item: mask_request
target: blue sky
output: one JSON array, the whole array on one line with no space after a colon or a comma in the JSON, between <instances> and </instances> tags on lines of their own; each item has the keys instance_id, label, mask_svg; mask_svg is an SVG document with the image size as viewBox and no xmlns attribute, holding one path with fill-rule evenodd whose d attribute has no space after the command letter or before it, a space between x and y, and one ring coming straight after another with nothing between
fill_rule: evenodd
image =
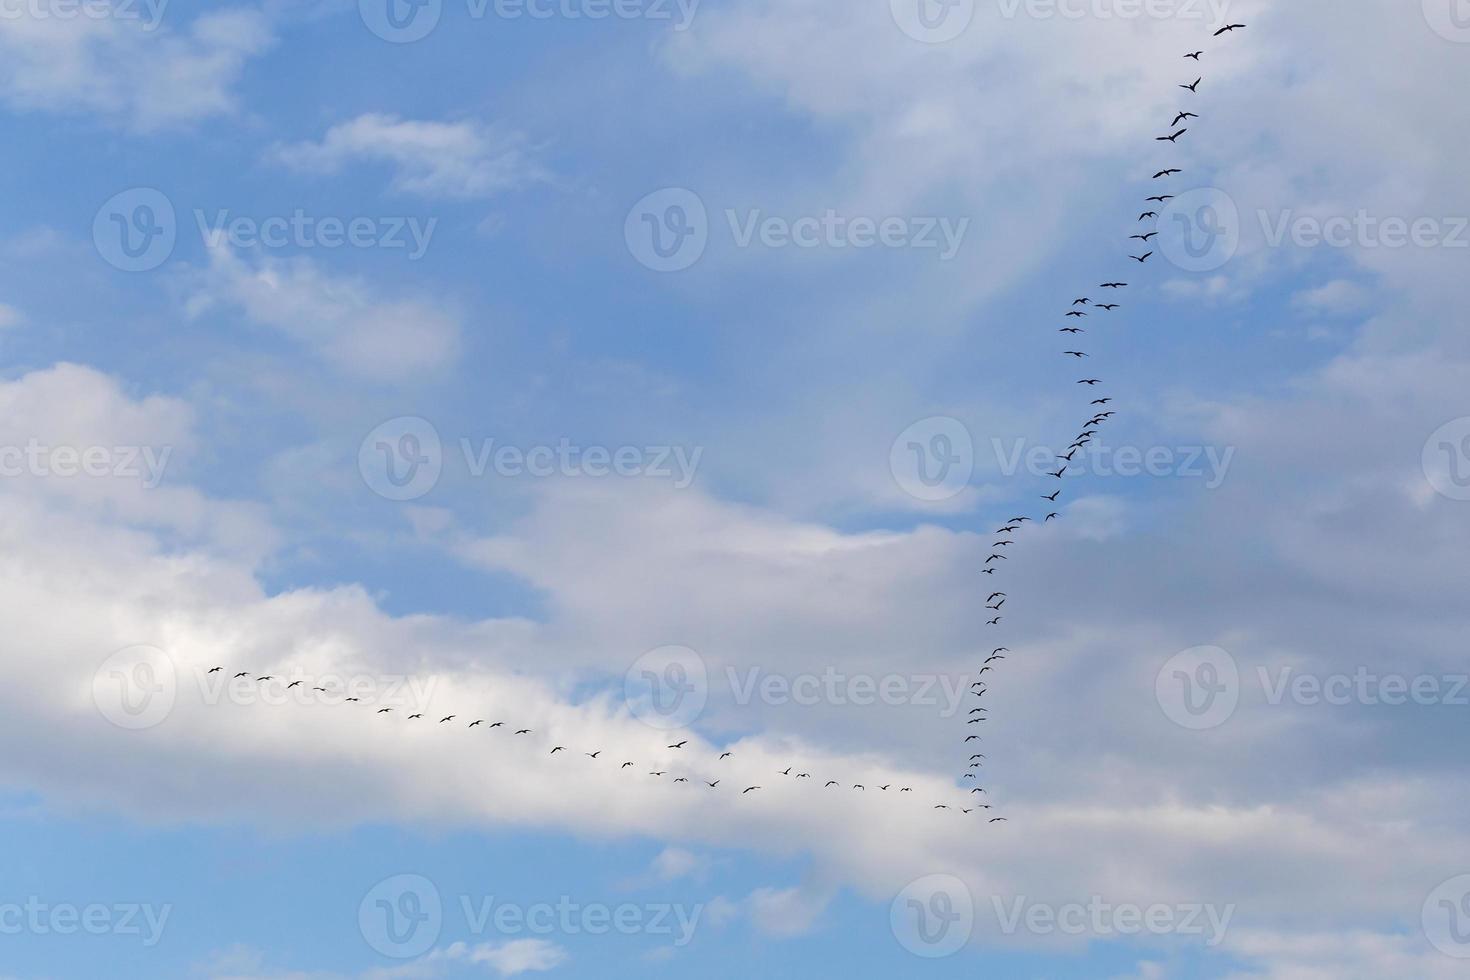
<instances>
[{"instance_id":1,"label":"blue sky","mask_svg":"<svg viewBox=\"0 0 1470 980\"><path fill-rule=\"evenodd\" d=\"M394 5L383 2L300 1L242 5L15 5L0 19L5 215L0 224L0 601L9 628L0 814L8 861L0 905L0 976L318 980L527 976L994 976L1120 980L1453 977L1470 955L1470 864L1458 739L1466 704L1462 571L1470 481L1464 160L1470 13L1454 0L1368 4L1351 19L1325 3L1171 1L621 3ZM1015 650L990 681L983 815L931 810L964 799L966 691L988 653ZM1104 391L1118 413L1047 506L1048 468ZM1147 265L1127 260L1145 197L1174 192ZM1008 516L1061 517L1020 533L1000 576L980 573ZM1177 148L1154 140L1183 107L1202 114ZM1073 298L1087 296L1087 334L1057 334ZM304 681L217 683L214 667ZM1202 258L1183 246L1204 222L1219 232ZM1001 628L981 599L1007 592Z\"/></svg>"}]
</instances>

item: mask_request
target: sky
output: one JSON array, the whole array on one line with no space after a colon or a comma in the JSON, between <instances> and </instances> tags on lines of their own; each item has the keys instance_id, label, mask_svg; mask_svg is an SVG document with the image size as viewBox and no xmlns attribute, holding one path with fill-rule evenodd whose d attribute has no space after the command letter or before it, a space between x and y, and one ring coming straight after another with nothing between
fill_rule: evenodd
<instances>
[{"instance_id":1,"label":"sky","mask_svg":"<svg viewBox=\"0 0 1470 980\"><path fill-rule=\"evenodd\" d=\"M1470 957L1470 789L1461 752L1469 702L1463 557L1470 544L1470 187L1470 6L1463 0L1147 0L281 0L231 5L154 0L14 0L0 5L0 189L0 602L6 683L0 686L0 977L231 980L456 980L489 977L1001 976L1039 980L1363 980L1464 977ZM1091 406L1078 378L1102 378L1116 414L1059 481L1047 476ZM964 773L978 667L1001 645L1008 659L986 676L982 811ZM998 526L1053 510L1058 519L1019 531L1000 574L983 574ZM1063 358L1056 331L1067 309L1090 310L1077 341L1090 360ZM1198 114L1178 144L1157 141L1184 109ZM1128 236L1158 226L1143 265Z\"/></svg>"}]
</instances>

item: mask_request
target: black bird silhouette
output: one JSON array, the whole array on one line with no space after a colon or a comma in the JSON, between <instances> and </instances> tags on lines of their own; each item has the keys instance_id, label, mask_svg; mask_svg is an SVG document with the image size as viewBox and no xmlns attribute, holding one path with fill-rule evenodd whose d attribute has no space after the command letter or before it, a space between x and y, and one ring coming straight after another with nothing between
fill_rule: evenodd
<instances>
[{"instance_id":1,"label":"black bird silhouette","mask_svg":"<svg viewBox=\"0 0 1470 980\"><path fill-rule=\"evenodd\" d=\"M1067 317L1086 317L1088 314L1084 312L1080 311L1073 311L1066 314Z\"/></svg>"},{"instance_id":2,"label":"black bird silhouette","mask_svg":"<svg viewBox=\"0 0 1470 980\"><path fill-rule=\"evenodd\" d=\"M1042 498L1054 503L1055 503L1061 493L1060 489L1054 493L1050 495L1043 495Z\"/></svg>"},{"instance_id":3,"label":"black bird silhouette","mask_svg":"<svg viewBox=\"0 0 1470 980\"><path fill-rule=\"evenodd\" d=\"M751 786L742 791L742 796L752 791L761 789L761 786Z\"/></svg>"},{"instance_id":4,"label":"black bird silhouette","mask_svg":"<svg viewBox=\"0 0 1470 980\"><path fill-rule=\"evenodd\" d=\"M1199 85L1202 81L1202 77L1197 79L1194 83L1187 85L1180 85L1179 87L1186 89L1192 92L1196 92Z\"/></svg>"},{"instance_id":5,"label":"black bird silhouette","mask_svg":"<svg viewBox=\"0 0 1470 980\"><path fill-rule=\"evenodd\" d=\"M837 781L828 781L823 787L826 788L836 785L838 785Z\"/></svg>"},{"instance_id":6,"label":"black bird silhouette","mask_svg":"<svg viewBox=\"0 0 1470 980\"><path fill-rule=\"evenodd\" d=\"M1057 513L1048 514L1044 522L1048 522L1053 519L1058 518L1060 515Z\"/></svg>"},{"instance_id":7,"label":"black bird silhouette","mask_svg":"<svg viewBox=\"0 0 1470 980\"><path fill-rule=\"evenodd\" d=\"M467 727L472 728L477 726L483 724L483 720L477 720L471 723Z\"/></svg>"},{"instance_id":8,"label":"black bird silhouette","mask_svg":"<svg viewBox=\"0 0 1470 980\"><path fill-rule=\"evenodd\" d=\"M1153 179L1157 179L1182 173L1182 170L1178 169L1167 169L1159 172L1154 175Z\"/></svg>"},{"instance_id":9,"label":"black bird silhouette","mask_svg":"<svg viewBox=\"0 0 1470 980\"><path fill-rule=\"evenodd\" d=\"M784 770L779 774L786 775L790 775L791 773L792 767L788 767L788 768Z\"/></svg>"},{"instance_id":10,"label":"black bird silhouette","mask_svg":"<svg viewBox=\"0 0 1470 980\"><path fill-rule=\"evenodd\" d=\"M1101 383L1100 379L1084 379L1077 382L1079 384L1094 386Z\"/></svg>"},{"instance_id":11,"label":"black bird silhouette","mask_svg":"<svg viewBox=\"0 0 1470 980\"><path fill-rule=\"evenodd\" d=\"M1090 298L1086 297L1082 297L1073 301L1073 306L1084 305L1088 305L1090 302Z\"/></svg>"},{"instance_id":12,"label":"black bird silhouette","mask_svg":"<svg viewBox=\"0 0 1470 980\"><path fill-rule=\"evenodd\" d=\"M241 672L233 675L235 679L249 676L248 672Z\"/></svg>"},{"instance_id":13,"label":"black bird silhouette","mask_svg":"<svg viewBox=\"0 0 1470 980\"><path fill-rule=\"evenodd\" d=\"M649 775L656 777L660 777L666 774L666 772L662 771L656 772L650 772Z\"/></svg>"},{"instance_id":14,"label":"black bird silhouette","mask_svg":"<svg viewBox=\"0 0 1470 980\"><path fill-rule=\"evenodd\" d=\"M980 736L976 735L970 735L965 740L966 742L980 740Z\"/></svg>"},{"instance_id":15,"label":"black bird silhouette","mask_svg":"<svg viewBox=\"0 0 1470 980\"><path fill-rule=\"evenodd\" d=\"M728 752L720 754L719 759L722 760L731 757L732 753Z\"/></svg>"},{"instance_id":16,"label":"black bird silhouette","mask_svg":"<svg viewBox=\"0 0 1470 980\"><path fill-rule=\"evenodd\" d=\"M987 625L997 625L1001 622L1001 617L997 617L987 622Z\"/></svg>"},{"instance_id":17,"label":"black bird silhouette","mask_svg":"<svg viewBox=\"0 0 1470 980\"><path fill-rule=\"evenodd\" d=\"M441 719L439 723L441 724L446 723L453 720L457 716L453 715L449 715Z\"/></svg>"},{"instance_id":18,"label":"black bird silhouette","mask_svg":"<svg viewBox=\"0 0 1470 980\"><path fill-rule=\"evenodd\" d=\"M424 716L420 713L416 714L412 714L408 716L408 720L420 719Z\"/></svg>"},{"instance_id":19,"label":"black bird silhouette","mask_svg":"<svg viewBox=\"0 0 1470 980\"><path fill-rule=\"evenodd\" d=\"M344 700L347 702L357 702L361 700L355 697L349 697Z\"/></svg>"},{"instance_id":20,"label":"black bird silhouette","mask_svg":"<svg viewBox=\"0 0 1470 980\"><path fill-rule=\"evenodd\" d=\"M1128 256L1141 264L1146 263L1147 259L1154 253L1150 251L1141 256Z\"/></svg>"},{"instance_id":21,"label":"black bird silhouette","mask_svg":"<svg viewBox=\"0 0 1470 980\"><path fill-rule=\"evenodd\" d=\"M523 729L515 732L516 735L525 735L533 733L533 731L529 729Z\"/></svg>"},{"instance_id":22,"label":"black bird silhouette","mask_svg":"<svg viewBox=\"0 0 1470 980\"><path fill-rule=\"evenodd\" d=\"M1000 817L998 818L994 818L989 821L991 824L999 822L1008 822L1007 818Z\"/></svg>"},{"instance_id":23,"label":"black bird silhouette","mask_svg":"<svg viewBox=\"0 0 1470 980\"><path fill-rule=\"evenodd\" d=\"M624 762L619 769L631 767L635 764L632 762Z\"/></svg>"},{"instance_id":24,"label":"black bird silhouette","mask_svg":"<svg viewBox=\"0 0 1470 980\"><path fill-rule=\"evenodd\" d=\"M1141 221L1151 217L1158 217L1157 212L1152 211L1148 211L1141 214L1138 220Z\"/></svg>"},{"instance_id":25,"label":"black bird silhouette","mask_svg":"<svg viewBox=\"0 0 1470 980\"><path fill-rule=\"evenodd\" d=\"M287 689L288 690L300 685L304 682L299 680L288 684Z\"/></svg>"},{"instance_id":26,"label":"black bird silhouette","mask_svg":"<svg viewBox=\"0 0 1470 980\"><path fill-rule=\"evenodd\" d=\"M1100 288L1109 288L1114 289L1126 287L1129 284L1121 282L1113 282L1111 283L1107 283L1101 284Z\"/></svg>"},{"instance_id":27,"label":"black bird silhouette","mask_svg":"<svg viewBox=\"0 0 1470 980\"><path fill-rule=\"evenodd\" d=\"M211 674L220 671L224 668L217 666L206 672Z\"/></svg>"},{"instance_id":28,"label":"black bird silhouette","mask_svg":"<svg viewBox=\"0 0 1470 980\"><path fill-rule=\"evenodd\" d=\"M1176 142L1183 135L1188 132L1188 128L1183 128L1170 135L1158 137L1155 137L1156 141L1167 141L1172 143Z\"/></svg>"},{"instance_id":29,"label":"black bird silhouette","mask_svg":"<svg viewBox=\"0 0 1470 980\"><path fill-rule=\"evenodd\" d=\"M596 759L600 756L602 750L598 750L598 751L590 753L583 753L589 757L589 758Z\"/></svg>"},{"instance_id":30,"label":"black bird silhouette","mask_svg":"<svg viewBox=\"0 0 1470 980\"><path fill-rule=\"evenodd\" d=\"M1146 199L1149 202L1154 202L1163 203L1174 198L1174 195L1161 195L1157 196L1153 196Z\"/></svg>"},{"instance_id":31,"label":"black bird silhouette","mask_svg":"<svg viewBox=\"0 0 1470 980\"><path fill-rule=\"evenodd\" d=\"M379 710L376 712L380 714L385 713L389 713L393 710L390 708L384 708Z\"/></svg>"},{"instance_id":32,"label":"black bird silhouette","mask_svg":"<svg viewBox=\"0 0 1470 980\"><path fill-rule=\"evenodd\" d=\"M1095 405L1105 405L1110 403L1114 399L1110 398L1105 398L1101 399L1095 400L1090 404Z\"/></svg>"},{"instance_id":33,"label":"black bird silhouette","mask_svg":"<svg viewBox=\"0 0 1470 980\"><path fill-rule=\"evenodd\" d=\"M1130 240L1140 240L1146 243L1153 237L1155 237L1160 233L1156 232L1152 232L1140 235L1134 235L1130 236Z\"/></svg>"},{"instance_id":34,"label":"black bird silhouette","mask_svg":"<svg viewBox=\"0 0 1470 980\"><path fill-rule=\"evenodd\" d=\"M712 782L708 782L705 784L711 788L716 788L720 781L718 779Z\"/></svg>"},{"instance_id":35,"label":"black bird silhouette","mask_svg":"<svg viewBox=\"0 0 1470 980\"><path fill-rule=\"evenodd\" d=\"M1079 334L1086 331L1082 330L1084 329L1072 327L1073 328L1062 328L1057 332L1065 332L1071 334Z\"/></svg>"},{"instance_id":36,"label":"black bird silhouette","mask_svg":"<svg viewBox=\"0 0 1470 980\"><path fill-rule=\"evenodd\" d=\"M268 681L274 679L273 675L265 675L256 678L257 682L261 682Z\"/></svg>"},{"instance_id":37,"label":"black bird silhouette","mask_svg":"<svg viewBox=\"0 0 1470 980\"><path fill-rule=\"evenodd\" d=\"M865 786L861 784L853 784L853 790L861 790L865 791Z\"/></svg>"},{"instance_id":38,"label":"black bird silhouette","mask_svg":"<svg viewBox=\"0 0 1470 980\"><path fill-rule=\"evenodd\" d=\"M1083 352L1069 351L1063 351L1064 355L1068 355L1073 356L1080 359L1088 356L1090 356Z\"/></svg>"},{"instance_id":39,"label":"black bird silhouette","mask_svg":"<svg viewBox=\"0 0 1470 980\"><path fill-rule=\"evenodd\" d=\"M1228 32L1232 32L1238 29L1243 29L1247 26L1243 24L1230 24L1216 31L1213 36L1218 37Z\"/></svg>"},{"instance_id":40,"label":"black bird silhouette","mask_svg":"<svg viewBox=\"0 0 1470 980\"><path fill-rule=\"evenodd\" d=\"M560 746L555 746L550 752L549 754L554 754L560 751L564 751L566 747Z\"/></svg>"},{"instance_id":41,"label":"black bird silhouette","mask_svg":"<svg viewBox=\"0 0 1470 980\"><path fill-rule=\"evenodd\" d=\"M1006 597L1006 593L1000 592L994 592L987 598L987 602L992 601L999 597Z\"/></svg>"},{"instance_id":42,"label":"black bird silhouette","mask_svg":"<svg viewBox=\"0 0 1470 980\"><path fill-rule=\"evenodd\" d=\"M1201 57L1204 52L1202 50L1197 52L1187 54L1183 57L1194 60L1199 61Z\"/></svg>"},{"instance_id":43,"label":"black bird silhouette","mask_svg":"<svg viewBox=\"0 0 1470 980\"><path fill-rule=\"evenodd\" d=\"M935 805L932 809L949 809L948 805Z\"/></svg>"},{"instance_id":44,"label":"black bird silhouette","mask_svg":"<svg viewBox=\"0 0 1470 980\"><path fill-rule=\"evenodd\" d=\"M1102 304L1098 307L1104 310L1111 311L1115 309L1120 308L1121 304ZM1148 239L1145 236L1145 241Z\"/></svg>"},{"instance_id":45,"label":"black bird silhouette","mask_svg":"<svg viewBox=\"0 0 1470 980\"><path fill-rule=\"evenodd\" d=\"M1180 111L1171 123L1171 125L1177 125L1182 121L1193 118L1199 118L1198 114L1185 111Z\"/></svg>"},{"instance_id":46,"label":"black bird silhouette","mask_svg":"<svg viewBox=\"0 0 1470 980\"><path fill-rule=\"evenodd\" d=\"M505 726L503 722L496 722L488 726L492 729Z\"/></svg>"},{"instance_id":47,"label":"black bird silhouette","mask_svg":"<svg viewBox=\"0 0 1470 980\"><path fill-rule=\"evenodd\" d=\"M687 744L687 740L667 746L667 748L672 749L681 749Z\"/></svg>"}]
</instances>

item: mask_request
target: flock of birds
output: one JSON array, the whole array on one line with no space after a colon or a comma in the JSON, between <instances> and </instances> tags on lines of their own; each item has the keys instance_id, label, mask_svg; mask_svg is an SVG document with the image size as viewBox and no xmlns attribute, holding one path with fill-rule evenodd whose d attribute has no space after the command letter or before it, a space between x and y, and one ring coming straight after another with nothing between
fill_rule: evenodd
<instances>
[{"instance_id":1,"label":"flock of birds","mask_svg":"<svg viewBox=\"0 0 1470 980\"><path fill-rule=\"evenodd\" d=\"M615 771L644 779L668 780L672 785L701 785L710 791L728 790L742 797L764 790L762 782L731 782L716 770L734 757L733 751L723 751L698 775L693 767L668 768L668 763L647 764L606 755L602 748L573 747L543 740L540 748L551 747L541 758L548 763L557 756L570 757L579 754L597 764L616 766ZM1006 817L989 815L995 805L982 801L989 796L978 775L988 756L973 750L983 738L974 727L988 722L989 707L983 702L990 686L984 675L997 672L1011 650L1002 646L994 648L982 664L968 694L977 700L966 714L966 768L957 781L966 791L962 802L931 804L931 809L982 814L991 824L1006 822ZM435 719L417 711L411 713L392 707L364 706L364 713L382 719L402 717L405 723L460 725L466 730L503 731L512 738L540 737L531 727L519 727L508 721L447 714ZM1130 284L1123 281L1102 282L1097 289L1108 291L1110 302L1097 302L1090 296L1077 297L1063 317L1068 323L1059 330L1078 348L1095 311L1109 316L1122 307L1110 298L1121 297ZM1049 473L1051 479L1062 480L1077 455L1117 413L1109 409L1114 399L1106 396L1091 399L1088 417L1065 454L1057 455L1058 469ZM995 532L997 537L981 574L996 576L999 563L1010 560L1005 551L1016 544L1014 536L1026 525L1038 523L1034 517L1018 514ZM816 777L794 764L771 774L795 783L868 793L866 783ZM1155 139L1174 145L1191 130L1187 124L1201 117L1195 112L1181 109L1170 123L1171 132ZM984 605L994 615L986 625L1000 626L1009 594L993 588ZM1140 255L1127 255L1132 260L1145 265L1154 254L1149 244L1160 232L1150 229L1129 237L1142 243ZM915 789L892 782L874 785L872 792L911 794ZM664 752L684 753L691 739L680 739L664 746ZM1181 169L1171 167L1155 172L1152 179L1163 180L1181 175ZM1074 382L1094 393L1103 381L1088 376ZM1086 350L1063 350L1062 355L1081 361L1092 356ZM1178 87L1197 95L1204 76ZM1245 28L1244 24L1230 24L1215 32L1215 38ZM1149 204L1165 205L1174 195L1160 194L1148 197ZM1050 511L1038 522L1043 525L1062 518L1060 511ZM1063 490L1041 496L1049 505L1057 505ZM1143 222L1160 217L1156 210L1146 210L1137 220ZM257 683L282 682L270 674L254 677ZM1205 50L1184 54L1185 59L1201 62ZM343 706L362 703L358 697L343 697ZM285 684L287 690L307 684L301 679ZM251 672L234 672L233 679L250 679ZM329 689L315 686L312 690L333 697ZM223 665L208 670L211 675L225 671Z\"/></svg>"},{"instance_id":2,"label":"flock of birds","mask_svg":"<svg viewBox=\"0 0 1470 980\"><path fill-rule=\"evenodd\" d=\"M1097 390L1103 383L1102 379L1087 376L1074 382L1092 394L1102 394L1090 400L1087 418L1065 452L1056 456L1057 469L1048 473L1048 479L1062 480L1077 457L1117 413L1109 409L1115 399ZM1075 298L1062 318L1067 324L1058 329L1072 347L1081 347L1095 311L1110 316L1123 306L1113 299L1123 296L1129 282L1111 281L1100 283L1096 289L1107 291L1108 302L1098 302L1090 294ZM968 711L963 745L970 747L984 739L970 727L988 721L989 709L982 700L989 690L986 673L998 672L1010 649L1003 646L994 648L980 666L977 681L970 686L970 693L981 702ZM1023 515L1012 517L994 533L996 537L981 573L993 577L1010 557L1005 551L1015 545L1015 536L1027 524L1036 524L1034 517ZM1159 210L1149 209L1138 215L1137 223L1152 221L1154 225L1128 237L1128 242L1139 241L1137 256L1129 249L1126 257L1144 266L1155 255L1151 243L1158 235ZM1176 146L1200 115L1186 108L1178 111L1168 125L1169 133L1155 137L1155 142ZM989 627L1000 627L1009 595L1003 590L992 590L984 606L994 616L986 620ZM1063 490L1041 495L1049 510L1039 522L1044 525L1061 518L1061 511L1049 509L1059 503ZM979 780L974 771L981 768L986 756L971 752L960 780ZM1152 173L1151 181L1169 180L1184 173L1180 168L1170 166ZM1196 96L1205 78L1202 74L1193 81L1179 84L1178 88ZM1162 193L1149 196L1145 203L1161 208L1176 195ZM1079 361L1092 358L1087 350L1071 349L1062 351L1062 356ZM1245 24L1229 23L1213 33L1216 38L1244 29ZM1208 52L1201 50L1185 53L1184 59L1200 63Z\"/></svg>"}]
</instances>

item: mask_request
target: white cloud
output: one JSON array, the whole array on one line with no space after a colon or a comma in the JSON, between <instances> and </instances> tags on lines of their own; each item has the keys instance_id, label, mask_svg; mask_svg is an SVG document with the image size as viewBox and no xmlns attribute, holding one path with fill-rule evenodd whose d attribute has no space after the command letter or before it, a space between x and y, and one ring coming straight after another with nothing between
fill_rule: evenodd
<instances>
[{"instance_id":1,"label":"white cloud","mask_svg":"<svg viewBox=\"0 0 1470 980\"><path fill-rule=\"evenodd\" d=\"M273 159L302 172L320 175L339 174L347 165L362 162L389 164L393 169L392 187L397 190L426 196L467 199L486 198L543 178L545 173L533 162L524 136L472 121L449 123L401 119L395 116L369 113L331 127L320 141L279 145L272 150Z\"/></svg>"},{"instance_id":2,"label":"white cloud","mask_svg":"<svg viewBox=\"0 0 1470 980\"><path fill-rule=\"evenodd\" d=\"M426 299L385 297L364 279L330 276L311 259L262 257L253 261L236 253L227 245L217 242L209 247L210 263L188 305L189 314L197 318L222 305L239 309L250 321L279 331L348 373L376 380L406 380L442 369L451 362L458 349L460 325L457 315Z\"/></svg>"},{"instance_id":3,"label":"white cloud","mask_svg":"<svg viewBox=\"0 0 1470 980\"><path fill-rule=\"evenodd\" d=\"M471 945L459 942L433 954L430 959L442 959L482 965L501 976L515 976L523 973L551 971L569 960L569 954L564 948L543 939L530 938L504 941L500 943L483 943Z\"/></svg>"},{"instance_id":4,"label":"white cloud","mask_svg":"<svg viewBox=\"0 0 1470 980\"><path fill-rule=\"evenodd\" d=\"M1368 304L1370 292L1353 281L1338 279L1314 288L1301 291L1294 296L1292 301L1298 308L1311 312L1342 315L1360 312Z\"/></svg>"},{"instance_id":5,"label":"white cloud","mask_svg":"<svg viewBox=\"0 0 1470 980\"><path fill-rule=\"evenodd\" d=\"M200 14L184 29L176 30L163 23L149 29L149 18L25 16L0 18L0 98L14 108L96 114L120 126L149 131L236 111L235 87L249 60L267 50L274 40L269 20L258 10L239 8ZM128 8L146 15L154 6L141 2Z\"/></svg>"}]
</instances>

